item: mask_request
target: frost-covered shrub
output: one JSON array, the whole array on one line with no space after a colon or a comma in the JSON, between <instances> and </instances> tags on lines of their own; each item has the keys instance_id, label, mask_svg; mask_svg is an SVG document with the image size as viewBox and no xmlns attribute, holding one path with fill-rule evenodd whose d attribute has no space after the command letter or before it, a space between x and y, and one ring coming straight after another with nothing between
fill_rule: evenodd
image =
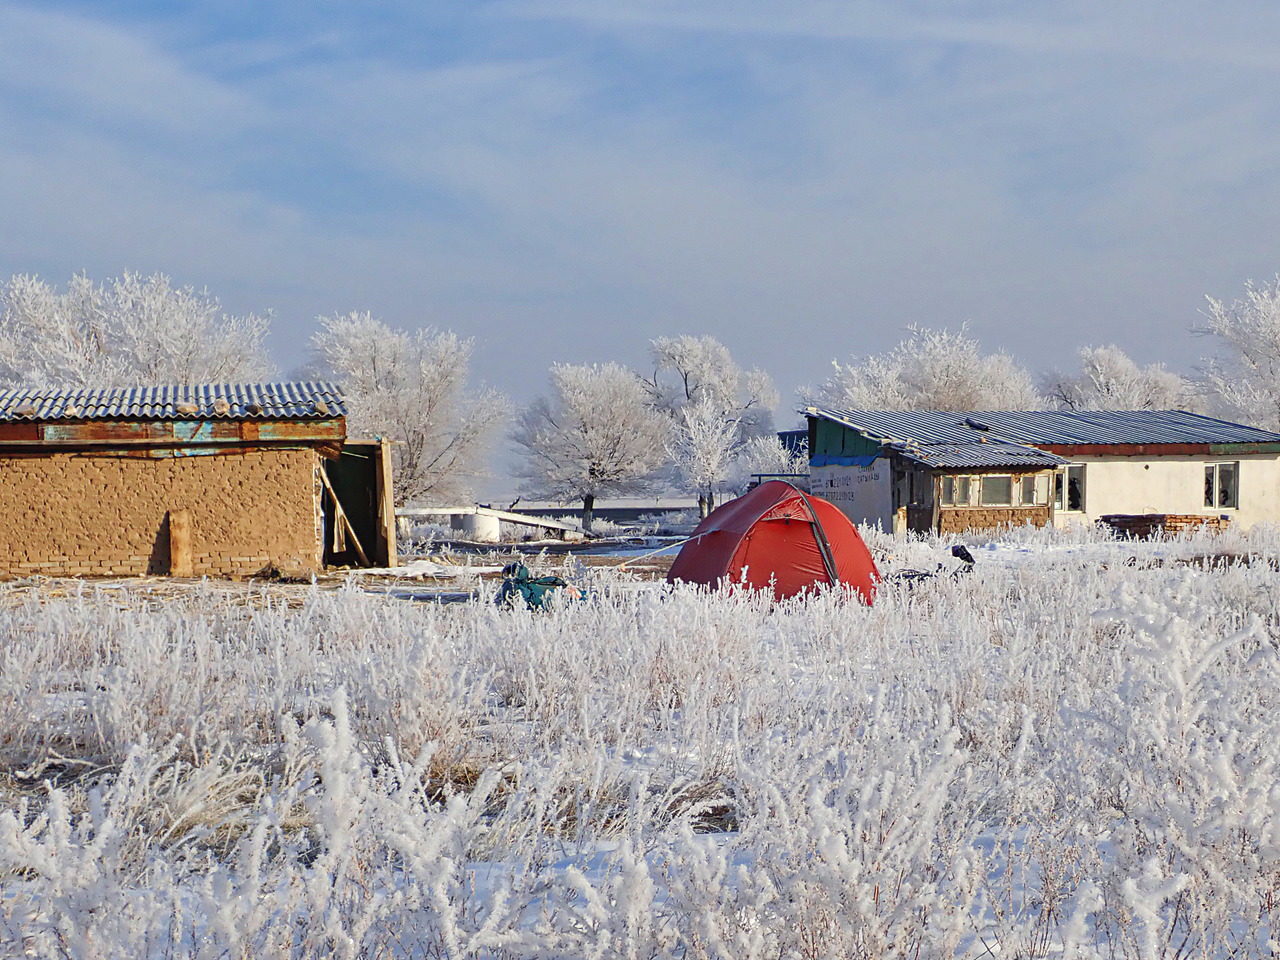
<instances>
[{"instance_id":1,"label":"frost-covered shrub","mask_svg":"<svg viewBox=\"0 0 1280 960\"><path fill-rule=\"evenodd\" d=\"M1280 870L1279 590L1274 531L1145 543L1025 531L993 546L974 540L975 571L914 583L887 581L871 608L833 594L773 605L757 597L662 589L599 570L595 599L535 615L486 605L413 604L358 590L301 589L291 604L264 594L233 600L210 586L164 602L133 588L91 587L41 599L29 587L0 587L0 953L41 956L646 957L1272 957ZM936 561L948 540L897 541L887 569Z\"/></svg>"}]
</instances>

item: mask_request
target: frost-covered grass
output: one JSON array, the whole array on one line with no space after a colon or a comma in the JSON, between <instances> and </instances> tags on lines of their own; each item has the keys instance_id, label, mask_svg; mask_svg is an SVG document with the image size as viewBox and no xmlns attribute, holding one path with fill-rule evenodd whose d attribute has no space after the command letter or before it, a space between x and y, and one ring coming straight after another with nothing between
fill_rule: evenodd
<instances>
[{"instance_id":1,"label":"frost-covered grass","mask_svg":"<svg viewBox=\"0 0 1280 960\"><path fill-rule=\"evenodd\" d=\"M471 605L410 604L358 591L302 591L300 604L198 589L175 601L87 585L60 598L0 587L0 955L92 957L942 957L1273 957L1280 888L1280 581L1274 533L1130 545L1095 536L1018 532L979 554L973 575L887 587L871 609L832 595L774 607L755 599L631 585L541 616ZM943 543L884 541L894 567L932 568Z\"/></svg>"}]
</instances>

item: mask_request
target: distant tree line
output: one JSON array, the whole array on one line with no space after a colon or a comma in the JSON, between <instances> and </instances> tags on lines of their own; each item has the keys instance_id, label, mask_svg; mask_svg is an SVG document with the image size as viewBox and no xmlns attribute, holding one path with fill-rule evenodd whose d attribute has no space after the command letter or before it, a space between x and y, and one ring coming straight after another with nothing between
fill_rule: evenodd
<instances>
[{"instance_id":1,"label":"distant tree line","mask_svg":"<svg viewBox=\"0 0 1280 960\"><path fill-rule=\"evenodd\" d=\"M366 312L319 318L311 341L310 375L338 380L348 395L350 433L386 436L394 445L396 502L442 503L468 496L503 428L521 457L524 488L528 494L581 502L588 527L596 499L665 487L695 495L704 514L753 473L800 473L805 463L778 443L771 414L780 396L765 371L741 368L725 345L706 335L653 339L647 366L640 372L615 363L553 365L548 392L511 416L504 396L470 381L472 342L444 329L396 330ZM1201 332L1216 346L1197 376L1185 376L1157 364L1141 366L1115 345L1086 346L1078 354L1078 370L1034 376L1005 352L988 353L964 325L957 330L910 327L902 341L886 353L835 360L825 381L798 391L799 401L847 409L1191 409L1280 430L1280 281L1247 285L1243 297L1226 303L1209 297ZM264 347L271 315L229 315L209 292L174 286L164 275L126 274L99 284L79 274L62 291L35 276L17 275L0 285L0 386L100 386L257 381L276 375Z\"/></svg>"}]
</instances>

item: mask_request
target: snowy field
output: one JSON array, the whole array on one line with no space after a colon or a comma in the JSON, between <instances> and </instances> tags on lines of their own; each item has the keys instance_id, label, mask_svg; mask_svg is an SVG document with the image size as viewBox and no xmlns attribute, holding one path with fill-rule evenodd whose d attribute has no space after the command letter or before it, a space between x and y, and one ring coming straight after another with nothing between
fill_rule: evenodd
<instances>
[{"instance_id":1,"label":"snowy field","mask_svg":"<svg viewBox=\"0 0 1280 960\"><path fill-rule=\"evenodd\" d=\"M516 957L615 958L1274 957L1280 916L1280 576L1275 532L1135 545L1040 532L970 546L979 560L973 574L888 585L871 609L832 595L776 606L751 598L674 591L598 569L595 600L537 615L479 604L411 603L351 587L281 595L195 587L176 597L88 584L52 591L0 586L0 956L95 958ZM947 544L874 539L886 569L933 569Z\"/></svg>"}]
</instances>

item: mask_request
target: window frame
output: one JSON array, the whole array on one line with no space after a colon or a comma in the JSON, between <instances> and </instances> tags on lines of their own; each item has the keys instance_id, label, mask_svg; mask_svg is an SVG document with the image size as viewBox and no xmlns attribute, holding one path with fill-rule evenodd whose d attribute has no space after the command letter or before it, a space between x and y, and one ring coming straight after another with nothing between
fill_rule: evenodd
<instances>
[{"instance_id":1,"label":"window frame","mask_svg":"<svg viewBox=\"0 0 1280 960\"><path fill-rule=\"evenodd\" d=\"M1213 502L1204 503L1204 509L1217 510L1240 510L1240 461L1235 461L1213 461L1204 464L1204 474L1206 499L1211 495ZM1224 467L1230 468L1231 480L1231 504L1222 504L1222 476Z\"/></svg>"},{"instance_id":2,"label":"window frame","mask_svg":"<svg viewBox=\"0 0 1280 960\"><path fill-rule=\"evenodd\" d=\"M1080 463L1070 463L1054 469L1054 486L1052 500L1055 512L1060 513L1081 514L1087 512L1088 496L1088 488L1086 464ZM1079 506L1075 508L1069 507L1069 487L1072 473L1076 474L1079 490Z\"/></svg>"},{"instance_id":3,"label":"window frame","mask_svg":"<svg viewBox=\"0 0 1280 960\"><path fill-rule=\"evenodd\" d=\"M978 489L978 505L985 507L1016 507L1015 498L1016 477L1012 474L981 474ZM997 481L1003 480L1008 482L1008 497L1004 500L986 500L986 487L988 481Z\"/></svg>"},{"instance_id":4,"label":"window frame","mask_svg":"<svg viewBox=\"0 0 1280 960\"><path fill-rule=\"evenodd\" d=\"M973 478L971 474L945 474L942 478L939 491L939 505L943 507L970 507L972 504L974 486L972 482ZM964 500L956 499L955 488L958 483L964 483ZM948 500L946 494L946 488L949 481L952 485L952 498Z\"/></svg>"},{"instance_id":5,"label":"window frame","mask_svg":"<svg viewBox=\"0 0 1280 960\"><path fill-rule=\"evenodd\" d=\"M1009 508L1040 507L1049 506L1050 475L1042 472L1028 473L1006 473L944 474L940 476L937 495L939 506L943 508L961 508L1004 507ZM992 479L1009 481L1010 495L1007 501L988 501L983 499L982 491L985 482ZM1025 497L1026 489L1030 488L1030 498Z\"/></svg>"},{"instance_id":6,"label":"window frame","mask_svg":"<svg viewBox=\"0 0 1280 960\"><path fill-rule=\"evenodd\" d=\"M1048 476L1042 472L1016 474L1014 480L1016 506L1023 507L1040 507L1048 505ZM1030 496L1026 496L1029 488Z\"/></svg>"}]
</instances>

